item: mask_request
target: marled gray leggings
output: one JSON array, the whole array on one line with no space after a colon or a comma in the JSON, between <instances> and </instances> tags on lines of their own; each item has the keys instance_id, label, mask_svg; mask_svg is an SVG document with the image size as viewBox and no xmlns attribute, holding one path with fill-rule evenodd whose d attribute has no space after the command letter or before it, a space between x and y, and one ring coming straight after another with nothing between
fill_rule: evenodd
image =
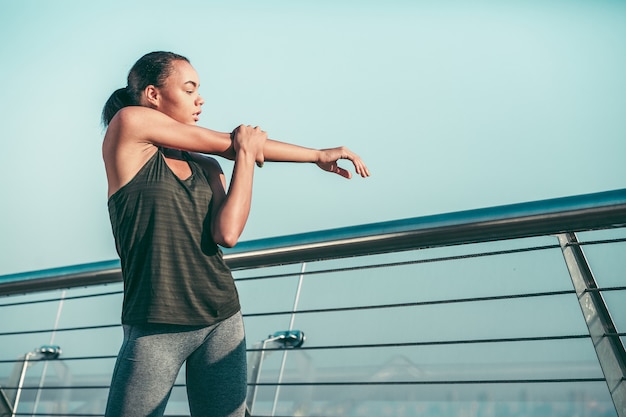
<instances>
[{"instance_id":1,"label":"marled gray leggings","mask_svg":"<svg viewBox=\"0 0 626 417\"><path fill-rule=\"evenodd\" d=\"M244 416L247 377L246 372L246 355L244 331L241 312L219 323L210 327L163 325L124 326L124 340L114 369L105 417L144 417L162 416L176 378L184 362L186 362L186 385L191 415L206 417L235 417Z\"/></svg>"}]
</instances>

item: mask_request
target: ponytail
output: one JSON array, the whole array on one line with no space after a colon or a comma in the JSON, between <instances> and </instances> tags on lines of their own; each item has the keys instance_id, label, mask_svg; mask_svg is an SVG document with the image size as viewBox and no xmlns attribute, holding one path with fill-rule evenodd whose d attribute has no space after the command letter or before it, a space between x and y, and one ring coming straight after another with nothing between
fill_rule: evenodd
<instances>
[{"instance_id":1,"label":"ponytail","mask_svg":"<svg viewBox=\"0 0 626 417\"><path fill-rule=\"evenodd\" d=\"M103 125L107 127L111 120L119 110L125 107L135 104L132 99L129 93L127 88L120 88L114 91L106 102L103 108L101 117Z\"/></svg>"},{"instance_id":2,"label":"ponytail","mask_svg":"<svg viewBox=\"0 0 626 417\"><path fill-rule=\"evenodd\" d=\"M140 58L133 66L128 74L127 87L116 90L106 102L102 111L102 123L106 128L112 119L118 111L124 107L136 105L140 105L139 101L142 92L147 86L152 85L156 87L160 87L164 84L165 80L172 72L172 62L177 60L190 61L185 57L171 52L156 51L147 54Z\"/></svg>"}]
</instances>

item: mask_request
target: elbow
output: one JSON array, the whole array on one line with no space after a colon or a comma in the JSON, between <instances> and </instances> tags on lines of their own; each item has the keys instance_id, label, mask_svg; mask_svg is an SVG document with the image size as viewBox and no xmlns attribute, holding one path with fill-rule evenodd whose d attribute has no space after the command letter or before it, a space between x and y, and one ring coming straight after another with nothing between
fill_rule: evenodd
<instances>
[{"instance_id":1,"label":"elbow","mask_svg":"<svg viewBox=\"0 0 626 417\"><path fill-rule=\"evenodd\" d=\"M219 233L221 234L216 234L213 236L215 243L223 247L228 248L233 248L238 242L239 236L240 235L232 233L226 234Z\"/></svg>"},{"instance_id":2,"label":"elbow","mask_svg":"<svg viewBox=\"0 0 626 417\"><path fill-rule=\"evenodd\" d=\"M221 242L220 245L226 248L232 248L237 244L238 240L236 238L234 239L226 239Z\"/></svg>"}]
</instances>

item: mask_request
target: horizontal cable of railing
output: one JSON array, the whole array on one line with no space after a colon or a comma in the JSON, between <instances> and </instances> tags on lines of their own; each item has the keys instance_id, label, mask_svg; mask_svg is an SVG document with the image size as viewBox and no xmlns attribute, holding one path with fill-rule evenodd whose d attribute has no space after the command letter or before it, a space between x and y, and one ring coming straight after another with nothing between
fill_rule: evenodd
<instances>
[{"instance_id":1,"label":"horizontal cable of railing","mask_svg":"<svg viewBox=\"0 0 626 417\"><path fill-rule=\"evenodd\" d=\"M440 262L444 262L494 256L528 252L560 248L558 244L552 245L545 245L505 250L491 251L431 258L402 261L345 267L299 272L263 275L258 275L250 277L239 277L235 281L243 281L258 280L299 276L308 276L331 273L359 271L373 269L389 268Z\"/></svg>"},{"instance_id":2,"label":"horizontal cable of railing","mask_svg":"<svg viewBox=\"0 0 626 417\"><path fill-rule=\"evenodd\" d=\"M100 413L101 414L95 414L73 413L52 413L46 412L44 413L18 412L13 414L15 416L30 416L35 417L35 416L58 417L104 417L104 414ZM182 415L178 416L170 415L166 415L163 417L191 417L188 415Z\"/></svg>"},{"instance_id":3,"label":"horizontal cable of railing","mask_svg":"<svg viewBox=\"0 0 626 417\"><path fill-rule=\"evenodd\" d=\"M369 255L398 251L554 234L566 231L572 232L622 226L626 225L626 189L611 191L457 212L391 221L242 242L232 249L225 250L225 260L233 270L262 267L362 255ZM70 267L0 276L0 295L109 283L121 281L119 261L114 260Z\"/></svg>"},{"instance_id":4,"label":"horizontal cable of railing","mask_svg":"<svg viewBox=\"0 0 626 417\"><path fill-rule=\"evenodd\" d=\"M290 310L255 313L244 313L242 317L263 317L280 315L322 313L381 309L414 307L434 305L466 303L528 298L546 297L575 294L577 293L573 288L568 290L515 294L491 296L471 297L454 299L434 300L387 304L341 307L324 308L314 309L301 309L296 311ZM118 327L122 324L105 324L103 325L81 326L50 329L37 329L9 332L0 332L0 336L10 336L54 332L80 331Z\"/></svg>"},{"instance_id":5,"label":"horizontal cable of railing","mask_svg":"<svg viewBox=\"0 0 626 417\"><path fill-rule=\"evenodd\" d=\"M464 384L468 385L487 384L535 384L542 383L546 384L565 383L578 383L605 382L605 378L593 377L586 377L584 378L543 378L497 379L439 380L422 380L380 381L311 381L289 382L249 382L247 386L290 386L294 387L303 386L374 386L397 385L455 385ZM64 390L110 389L108 385L78 385L74 386L66 385L53 386L49 385L44 387L34 386L25 386L20 389L25 390L39 390L43 391ZM181 383L173 384L173 388L185 388L187 384ZM18 389L17 387L3 387L4 389L13 390Z\"/></svg>"},{"instance_id":6,"label":"horizontal cable of railing","mask_svg":"<svg viewBox=\"0 0 626 417\"><path fill-rule=\"evenodd\" d=\"M591 378L572 378L518 379L496 379L474 380L437 380L403 381L332 381L300 382L267 382L249 383L250 386L318 386L361 386L402 385L454 385L465 384L469 385L484 384L514 384L561 383L576 383L605 382L604 378Z\"/></svg>"},{"instance_id":7,"label":"horizontal cable of railing","mask_svg":"<svg viewBox=\"0 0 626 417\"><path fill-rule=\"evenodd\" d=\"M492 252L476 254L464 255L419 260L403 261L399 262L338 268L301 272L274 274L242 278L237 279L238 281L257 280L292 277L299 276L308 276L331 273L357 271L370 269L412 265L437 261L446 261L464 259L483 256L516 253L558 247L558 245L547 245L547 246ZM112 295L122 295L124 291L113 291L115 292L97 293L84 295L64 297L56 297L38 300L33 300L0 304L0 308L53 302L75 300L100 297ZM626 286L620 287L612 287L596 288L585 290L590 292L594 291L605 292L626 290ZM289 314L296 313L294 310L289 312L271 313L266 314ZM266 313L259 313L260 316Z\"/></svg>"},{"instance_id":8,"label":"horizontal cable of railing","mask_svg":"<svg viewBox=\"0 0 626 417\"><path fill-rule=\"evenodd\" d=\"M337 345L303 346L297 348L298 351L315 350L335 350L384 348L407 347L439 346L450 345L482 344L515 343L574 340L583 339L590 339L590 334L575 334L571 335L539 336L519 337L476 339L451 340L408 342ZM98 356L72 357L61 357L54 359L37 359L39 360L28 359L29 362L48 361L63 361L68 362L75 361L98 360L109 360L116 359L118 355L102 355ZM257 348L254 347L245 349L248 352L270 352L290 350L293 348L277 347L273 347ZM19 359L10 359L0 360L0 364L7 364L22 363L28 360L21 358ZM615 337L625 336L626 333L614 333L606 336Z\"/></svg>"},{"instance_id":9,"label":"horizontal cable of railing","mask_svg":"<svg viewBox=\"0 0 626 417\"><path fill-rule=\"evenodd\" d=\"M544 297L575 294L575 290L556 291L505 295L474 297L454 299L422 301L417 302L361 306L325 308L319 309L310 309L295 311L290 310L282 311L244 314L244 317L254 317L299 314L321 313L377 309L400 308L457 303L467 303L513 299ZM404 343L331 346L301 347L300 349L327 349L362 348L405 346L414 346L444 344L492 343L550 340L555 340L571 338L588 338L588 335L570 335L539 337L519 338L439 341L429 342L412 342ZM56 332L80 331L95 330L120 327L121 323L49 329L38 329L9 332L1 332L0 337ZM604 292L626 290L626 287L609 287L590 290ZM64 360L95 359L104 359L115 358L115 356L103 356L99 357L77 358L64 358ZM283 350L270 348L262 349L251 348L247 351L272 350ZM0 360L0 363L10 363L21 362L17 360ZM620 337L626 334L616 333L608 336L616 336Z\"/></svg>"},{"instance_id":10,"label":"horizontal cable of railing","mask_svg":"<svg viewBox=\"0 0 626 417\"><path fill-rule=\"evenodd\" d=\"M94 298L107 296L114 295L122 295L124 291L120 290L119 291L96 293L81 295L73 296L55 297L37 300L30 300L22 301L0 304L0 308L7 307L11 307L27 305L38 304L52 302L76 300L90 298Z\"/></svg>"},{"instance_id":11,"label":"horizontal cable of railing","mask_svg":"<svg viewBox=\"0 0 626 417\"><path fill-rule=\"evenodd\" d=\"M281 315L323 313L379 309L400 308L448 304L468 303L514 299L546 297L576 294L576 291L572 289L566 290L516 294L511 294L438 300L421 301L400 303L360 306L340 307L313 309L303 309L296 311L290 310L254 313L244 313L243 317L263 317ZM81 331L102 329L120 327L122 324L117 323L113 324L109 324L48 329L37 329L9 332L0 332L0 337L54 332ZM626 290L626 286L612 287L590 289L589 291L599 292L622 291Z\"/></svg>"}]
</instances>

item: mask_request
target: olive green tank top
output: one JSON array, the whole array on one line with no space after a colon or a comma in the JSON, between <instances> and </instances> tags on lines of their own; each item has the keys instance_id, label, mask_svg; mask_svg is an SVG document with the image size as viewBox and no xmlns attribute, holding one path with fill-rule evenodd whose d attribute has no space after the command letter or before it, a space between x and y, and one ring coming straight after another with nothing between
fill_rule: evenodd
<instances>
[{"instance_id":1,"label":"olive green tank top","mask_svg":"<svg viewBox=\"0 0 626 417\"><path fill-rule=\"evenodd\" d=\"M158 323L186 325L211 325L227 318L239 311L240 307L237 291L230 271L223 259L221 250L212 239L210 228L210 219L212 192L204 170L195 162L187 158L192 173L190 177L183 180L177 177L166 164L162 151L158 151L140 170L133 179L110 197L108 203L109 213L117 251L120 257L124 286L124 296L122 312L122 324Z\"/></svg>"}]
</instances>

